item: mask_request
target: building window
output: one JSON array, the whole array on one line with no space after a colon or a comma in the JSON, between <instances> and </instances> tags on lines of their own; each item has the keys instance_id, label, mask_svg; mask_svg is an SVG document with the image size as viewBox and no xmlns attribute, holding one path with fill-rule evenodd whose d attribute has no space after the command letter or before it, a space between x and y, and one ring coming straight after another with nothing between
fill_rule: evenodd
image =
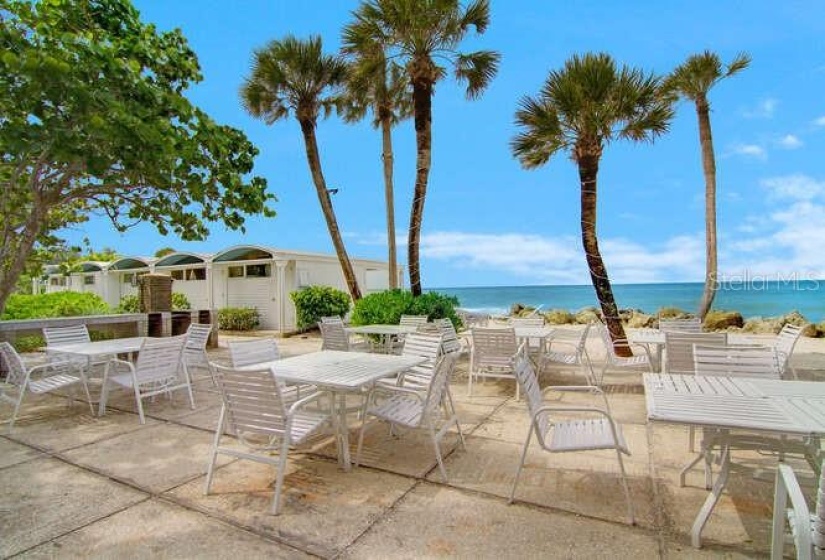
<instances>
[{"instance_id":1,"label":"building window","mask_svg":"<svg viewBox=\"0 0 825 560\"><path fill-rule=\"evenodd\" d=\"M244 266L229 266L228 269L228 274L229 278L239 278L244 276Z\"/></svg>"},{"instance_id":2,"label":"building window","mask_svg":"<svg viewBox=\"0 0 825 560\"><path fill-rule=\"evenodd\" d=\"M256 264L254 265L247 265L246 270L246 277L271 277L271 265L267 264Z\"/></svg>"},{"instance_id":3,"label":"building window","mask_svg":"<svg viewBox=\"0 0 825 560\"><path fill-rule=\"evenodd\" d=\"M84 285L94 285L95 283L95 277L92 275L85 275L83 281Z\"/></svg>"},{"instance_id":4,"label":"building window","mask_svg":"<svg viewBox=\"0 0 825 560\"><path fill-rule=\"evenodd\" d=\"M65 286L67 285L67 281L66 277L62 276L54 276L50 278L50 285L53 286Z\"/></svg>"},{"instance_id":5,"label":"building window","mask_svg":"<svg viewBox=\"0 0 825 560\"><path fill-rule=\"evenodd\" d=\"M186 280L206 280L206 268L194 268L196 269L191 269L186 272Z\"/></svg>"},{"instance_id":6,"label":"building window","mask_svg":"<svg viewBox=\"0 0 825 560\"><path fill-rule=\"evenodd\" d=\"M135 275L132 273L127 273L122 275L122 283L127 284L133 284L135 280Z\"/></svg>"},{"instance_id":7,"label":"building window","mask_svg":"<svg viewBox=\"0 0 825 560\"><path fill-rule=\"evenodd\" d=\"M183 280L184 278L184 271L182 270L175 270L171 271L171 276L173 280Z\"/></svg>"}]
</instances>

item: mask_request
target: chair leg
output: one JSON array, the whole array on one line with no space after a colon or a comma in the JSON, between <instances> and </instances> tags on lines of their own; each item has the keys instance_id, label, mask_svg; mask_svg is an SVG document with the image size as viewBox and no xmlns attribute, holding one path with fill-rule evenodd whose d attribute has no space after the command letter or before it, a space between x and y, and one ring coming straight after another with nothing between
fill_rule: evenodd
<instances>
[{"instance_id":1,"label":"chair leg","mask_svg":"<svg viewBox=\"0 0 825 560\"><path fill-rule=\"evenodd\" d=\"M360 461L362 450L364 436L367 426L368 421L364 418L359 434L354 464L357 468L360 464Z\"/></svg>"},{"instance_id":2,"label":"chair leg","mask_svg":"<svg viewBox=\"0 0 825 560\"><path fill-rule=\"evenodd\" d=\"M627 510L630 525L635 525L635 518L633 505L630 494L629 487L621 453L620 449L616 449L617 457L619 464L621 473L623 489L624 491L627 504Z\"/></svg>"},{"instance_id":3,"label":"chair leg","mask_svg":"<svg viewBox=\"0 0 825 560\"><path fill-rule=\"evenodd\" d=\"M462 448L462 449L466 449L464 437L457 415L453 400L450 389L448 384L446 390L446 394L450 412L451 417L455 420L457 431Z\"/></svg>"},{"instance_id":4,"label":"chair leg","mask_svg":"<svg viewBox=\"0 0 825 560\"><path fill-rule=\"evenodd\" d=\"M213 439L213 443L210 461L208 467L204 493L204 495L208 495L213 478L215 465L218 452L219 441L223 434L226 411L225 405L222 406L215 435Z\"/></svg>"},{"instance_id":5,"label":"chair leg","mask_svg":"<svg viewBox=\"0 0 825 560\"><path fill-rule=\"evenodd\" d=\"M513 503L517 485L519 480L520 474L522 470L525 460L530 441L533 434L534 427L532 421L523 449L518 467L515 476L508 501L509 505Z\"/></svg>"},{"instance_id":6,"label":"chair leg","mask_svg":"<svg viewBox=\"0 0 825 560\"><path fill-rule=\"evenodd\" d=\"M439 469L443 482L447 484L448 479L444 465L443 458L441 453L437 435L434 428L431 424L428 428L430 433L431 438L434 446L436 458L438 463Z\"/></svg>"},{"instance_id":7,"label":"chair leg","mask_svg":"<svg viewBox=\"0 0 825 560\"><path fill-rule=\"evenodd\" d=\"M101 386L101 391L100 398L98 406L98 416L101 417L105 415L109 389L108 384L107 378L104 374L103 382Z\"/></svg>"},{"instance_id":8,"label":"chair leg","mask_svg":"<svg viewBox=\"0 0 825 560\"><path fill-rule=\"evenodd\" d=\"M145 419L144 410L142 404L142 398L140 392L139 386L135 385L134 390L136 403L137 405L140 421L141 424L145 424Z\"/></svg>"},{"instance_id":9,"label":"chair leg","mask_svg":"<svg viewBox=\"0 0 825 560\"><path fill-rule=\"evenodd\" d=\"M25 386L19 387L19 393L11 418L9 427L10 431L14 426L20 408L25 394Z\"/></svg>"},{"instance_id":10,"label":"chair leg","mask_svg":"<svg viewBox=\"0 0 825 560\"><path fill-rule=\"evenodd\" d=\"M280 500L289 448L289 433L283 433L281 448L279 452L279 460L276 481L276 487L270 512L274 515L278 515L280 512Z\"/></svg>"}]
</instances>

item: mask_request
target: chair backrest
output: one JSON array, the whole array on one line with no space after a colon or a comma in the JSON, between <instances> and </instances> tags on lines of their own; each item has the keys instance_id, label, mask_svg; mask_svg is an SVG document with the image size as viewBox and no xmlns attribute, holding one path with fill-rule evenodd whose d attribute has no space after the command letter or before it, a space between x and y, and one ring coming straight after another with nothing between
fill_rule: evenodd
<instances>
[{"instance_id":1,"label":"chair backrest","mask_svg":"<svg viewBox=\"0 0 825 560\"><path fill-rule=\"evenodd\" d=\"M13 346L7 342L0 342L0 358L5 366L6 370L6 382L17 387L21 387L26 380L27 370L25 365L21 358ZM3 389L0 389L1 394Z\"/></svg>"},{"instance_id":2,"label":"chair backrest","mask_svg":"<svg viewBox=\"0 0 825 560\"><path fill-rule=\"evenodd\" d=\"M663 332L702 333L702 323L700 318L696 317L694 318L668 319L659 319L659 330Z\"/></svg>"},{"instance_id":3,"label":"chair backrest","mask_svg":"<svg viewBox=\"0 0 825 560\"><path fill-rule=\"evenodd\" d=\"M676 332L665 332L665 364L664 371L671 374L691 374L695 373L693 346L697 344L705 346L723 346L727 344L727 333L698 333Z\"/></svg>"},{"instance_id":4,"label":"chair backrest","mask_svg":"<svg viewBox=\"0 0 825 560\"><path fill-rule=\"evenodd\" d=\"M285 388L284 383L275 377L270 369L244 371L213 364L215 380L222 395L227 426L243 441L251 443L245 439L248 434L268 437L283 435L287 425L287 409L283 396Z\"/></svg>"},{"instance_id":5,"label":"chair backrest","mask_svg":"<svg viewBox=\"0 0 825 560\"><path fill-rule=\"evenodd\" d=\"M511 327L522 327L526 328L543 327L545 324L545 319L541 316L537 316L535 317L510 318L508 322Z\"/></svg>"},{"instance_id":6,"label":"chair backrest","mask_svg":"<svg viewBox=\"0 0 825 560\"><path fill-rule=\"evenodd\" d=\"M268 337L266 338L257 338L246 340L241 340L231 341L228 343L231 365L235 368L274 361L280 359L280 351L274 338Z\"/></svg>"},{"instance_id":7,"label":"chair backrest","mask_svg":"<svg viewBox=\"0 0 825 560\"><path fill-rule=\"evenodd\" d=\"M578 341L576 345L576 349L577 355L581 356L586 354L586 347L587 341L591 327L592 327L592 323L587 323L584 328L580 334Z\"/></svg>"},{"instance_id":8,"label":"chair backrest","mask_svg":"<svg viewBox=\"0 0 825 560\"><path fill-rule=\"evenodd\" d=\"M441 413L441 405L448 387L449 382L455 367L457 356L456 354L442 354L438 360L435 366L424 403L421 418L437 416Z\"/></svg>"},{"instance_id":9,"label":"chair backrest","mask_svg":"<svg viewBox=\"0 0 825 560\"><path fill-rule=\"evenodd\" d=\"M517 340L514 328L472 328L472 346L474 361L478 364L483 364L486 359L493 358L511 357L515 355L518 350Z\"/></svg>"},{"instance_id":10,"label":"chair backrest","mask_svg":"<svg viewBox=\"0 0 825 560\"><path fill-rule=\"evenodd\" d=\"M43 327L43 335L47 346L51 346L65 344L86 343L91 341L88 329L85 324L81 324L63 327Z\"/></svg>"},{"instance_id":11,"label":"chair backrest","mask_svg":"<svg viewBox=\"0 0 825 560\"><path fill-rule=\"evenodd\" d=\"M596 328L605 346L606 352L606 357L609 362L615 362L616 358L617 358L612 340L608 329L606 325L602 323L598 323Z\"/></svg>"},{"instance_id":12,"label":"chair backrest","mask_svg":"<svg viewBox=\"0 0 825 560\"><path fill-rule=\"evenodd\" d=\"M185 346L187 350L205 350L208 342L209 337L212 331L212 325L206 324L196 324L192 323L187 330L187 337Z\"/></svg>"},{"instance_id":13,"label":"chair backrest","mask_svg":"<svg viewBox=\"0 0 825 560\"><path fill-rule=\"evenodd\" d=\"M418 356L430 358L434 360L442 353L442 342L443 338L440 333L429 333L418 332L408 334L404 337L404 341L402 351L402 355L409 356Z\"/></svg>"},{"instance_id":14,"label":"chair backrest","mask_svg":"<svg viewBox=\"0 0 825 560\"><path fill-rule=\"evenodd\" d=\"M343 319L339 316L323 316L325 317L321 317L321 323L329 323L344 324Z\"/></svg>"},{"instance_id":15,"label":"chair backrest","mask_svg":"<svg viewBox=\"0 0 825 560\"><path fill-rule=\"evenodd\" d=\"M144 340L134 366L136 379L139 385L151 384L177 378L180 374L186 335L164 338L148 338Z\"/></svg>"},{"instance_id":16,"label":"chair backrest","mask_svg":"<svg viewBox=\"0 0 825 560\"><path fill-rule=\"evenodd\" d=\"M445 353L460 352L462 349L462 343L452 322L449 318L442 318L435 321L437 327L442 336L442 351Z\"/></svg>"},{"instance_id":17,"label":"chair backrest","mask_svg":"<svg viewBox=\"0 0 825 560\"><path fill-rule=\"evenodd\" d=\"M419 326L428 322L428 315L401 315L399 322L400 325L413 326Z\"/></svg>"},{"instance_id":18,"label":"chair backrest","mask_svg":"<svg viewBox=\"0 0 825 560\"><path fill-rule=\"evenodd\" d=\"M330 322L330 323L319 322L318 324L322 337L322 350L327 350L350 351L349 336L345 329L343 323Z\"/></svg>"},{"instance_id":19,"label":"chair backrest","mask_svg":"<svg viewBox=\"0 0 825 560\"><path fill-rule=\"evenodd\" d=\"M788 324L786 323L778 334L775 341L774 346L779 356L781 366L784 371L785 366L794 350L795 346L805 327Z\"/></svg>"},{"instance_id":20,"label":"chair backrest","mask_svg":"<svg viewBox=\"0 0 825 560\"><path fill-rule=\"evenodd\" d=\"M536 416L536 412L543 406L543 397L536 374L528 357L522 353L518 358L516 362L516 377L523 393L525 394L529 413L531 418L535 418L536 423L535 427L538 431L538 438L539 442L544 442L550 423L550 417L549 412L544 412Z\"/></svg>"},{"instance_id":21,"label":"chair backrest","mask_svg":"<svg viewBox=\"0 0 825 560\"><path fill-rule=\"evenodd\" d=\"M696 374L707 376L754 377L772 379L781 379L781 372L775 351L772 347L762 346L706 346L694 343L693 350Z\"/></svg>"}]
</instances>

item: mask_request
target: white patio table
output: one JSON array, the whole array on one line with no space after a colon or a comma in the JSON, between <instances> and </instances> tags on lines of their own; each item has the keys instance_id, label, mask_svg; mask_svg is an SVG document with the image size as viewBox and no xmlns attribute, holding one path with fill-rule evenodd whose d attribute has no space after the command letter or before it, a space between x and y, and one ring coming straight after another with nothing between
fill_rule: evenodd
<instances>
[{"instance_id":1,"label":"white patio table","mask_svg":"<svg viewBox=\"0 0 825 560\"><path fill-rule=\"evenodd\" d=\"M45 349L47 353L64 354L87 357L88 358L99 356L123 354L132 354L139 351L146 337L131 337L80 343L64 344L47 346Z\"/></svg>"},{"instance_id":2,"label":"white patio table","mask_svg":"<svg viewBox=\"0 0 825 560\"><path fill-rule=\"evenodd\" d=\"M814 468L820 457L819 437L825 434L825 383L798 381L786 381L739 377L712 377L687 375L654 374L646 373L643 378L649 420L688 425L716 430L705 452L711 447L719 446L721 453L721 468L708 497L697 515L691 530L692 545L698 549L701 545L701 533L727 482L730 470L730 450L727 430L746 430L769 436L760 442L766 449L781 450L783 442L779 436L788 435L807 437L811 444L806 455ZM700 460L702 456L685 468L690 468Z\"/></svg>"},{"instance_id":3,"label":"white patio table","mask_svg":"<svg viewBox=\"0 0 825 560\"><path fill-rule=\"evenodd\" d=\"M545 351L547 339L552 336L556 329L547 326L541 327L523 327L515 326L514 329L519 346L523 343L526 343L526 348L530 351L534 351L541 355ZM536 342L537 344L531 346L531 342ZM536 362L534 358L534 366Z\"/></svg>"},{"instance_id":4,"label":"white patio table","mask_svg":"<svg viewBox=\"0 0 825 560\"><path fill-rule=\"evenodd\" d=\"M406 356L323 350L268 362L247 365L237 369L250 370L269 368L278 377L285 381L304 384L310 384L333 393L334 399L332 413L337 416L336 429L336 441L339 463L345 471L349 471L351 466L346 415L346 394L362 392L370 387L379 379L393 375L424 362L426 358L418 356Z\"/></svg>"},{"instance_id":5,"label":"white patio table","mask_svg":"<svg viewBox=\"0 0 825 560\"><path fill-rule=\"evenodd\" d=\"M627 340L633 344L640 344L646 346L648 349L653 361L652 366L654 371L658 372L661 371L661 364L662 350L666 343L666 337L664 332L657 329L649 328L643 328L635 331L631 331Z\"/></svg>"},{"instance_id":6,"label":"white patio table","mask_svg":"<svg viewBox=\"0 0 825 560\"><path fill-rule=\"evenodd\" d=\"M393 339L400 336L417 332L417 325L383 324L373 324L369 325L363 325L350 327L346 327L347 332L352 333L366 335L378 335L381 339L380 346L383 352L388 354L392 353Z\"/></svg>"}]
</instances>

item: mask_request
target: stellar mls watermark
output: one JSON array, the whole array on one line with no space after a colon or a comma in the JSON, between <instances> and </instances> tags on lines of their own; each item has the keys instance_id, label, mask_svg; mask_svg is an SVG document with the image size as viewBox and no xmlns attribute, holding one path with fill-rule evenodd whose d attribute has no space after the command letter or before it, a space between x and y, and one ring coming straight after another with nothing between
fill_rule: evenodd
<instances>
[{"instance_id":1,"label":"stellar mls watermark","mask_svg":"<svg viewBox=\"0 0 825 560\"><path fill-rule=\"evenodd\" d=\"M823 285L825 276L822 272L812 271L801 273L797 272L770 274L756 274L746 270L737 274L721 274L718 280L718 291L725 291L783 292L792 291L818 291Z\"/></svg>"}]
</instances>

